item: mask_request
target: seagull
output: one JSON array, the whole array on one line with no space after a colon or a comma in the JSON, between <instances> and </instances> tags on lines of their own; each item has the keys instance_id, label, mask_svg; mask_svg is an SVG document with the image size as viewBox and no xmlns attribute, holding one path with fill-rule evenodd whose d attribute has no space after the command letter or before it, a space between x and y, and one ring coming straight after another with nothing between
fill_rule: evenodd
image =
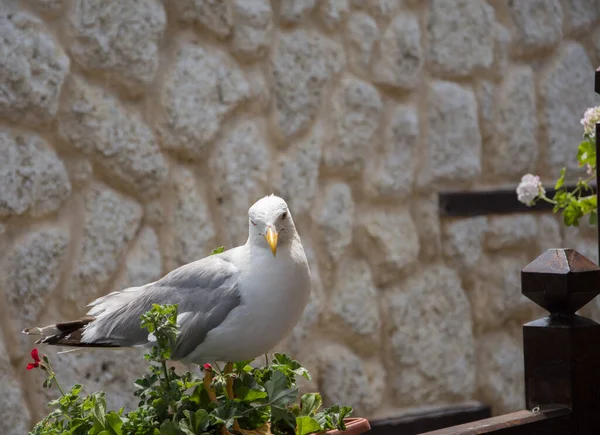
<instances>
[{"instance_id":1,"label":"seagull","mask_svg":"<svg viewBox=\"0 0 600 435\"><path fill-rule=\"evenodd\" d=\"M287 203L279 196L271 195L258 200L248 211L249 236L245 244L217 254L208 256L173 270L155 282L110 293L91 302L86 316L74 321L60 322L47 326L24 329L22 333L43 336L36 343L77 348L101 347L108 348L146 347L152 345L152 339L140 325L140 316L151 309L153 304L178 304L177 324L179 332L170 360L202 366L207 363L232 362L251 360L268 352L290 333L299 320L309 300L311 289L311 273L304 250Z\"/></svg>"}]
</instances>

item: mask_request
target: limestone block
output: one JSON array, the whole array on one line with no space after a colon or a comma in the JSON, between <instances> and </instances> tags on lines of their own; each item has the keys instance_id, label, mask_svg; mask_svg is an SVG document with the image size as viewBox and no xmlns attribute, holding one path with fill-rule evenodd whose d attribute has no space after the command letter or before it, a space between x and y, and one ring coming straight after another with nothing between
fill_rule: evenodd
<instances>
[{"instance_id":1,"label":"limestone block","mask_svg":"<svg viewBox=\"0 0 600 435\"><path fill-rule=\"evenodd\" d=\"M425 55L421 43L421 32L419 23L416 17L411 14L399 14L393 20L382 34L379 52L379 57L375 60L373 68L373 76L375 83L403 89L414 89L421 79Z\"/></svg>"},{"instance_id":2,"label":"limestone block","mask_svg":"<svg viewBox=\"0 0 600 435\"><path fill-rule=\"evenodd\" d=\"M521 269L527 265L529 257L527 254L519 254L511 253L504 255L485 256L481 259L479 268L469 277L468 294L471 304L472 315L476 331L482 331L502 327L509 319L516 319L524 322L532 319L534 306L526 297L521 294Z\"/></svg>"},{"instance_id":3,"label":"limestone block","mask_svg":"<svg viewBox=\"0 0 600 435\"><path fill-rule=\"evenodd\" d=\"M314 8L317 3L317 0L281 0L280 4L280 17L283 23L296 24L303 20Z\"/></svg>"},{"instance_id":4,"label":"limestone block","mask_svg":"<svg viewBox=\"0 0 600 435\"><path fill-rule=\"evenodd\" d=\"M126 191L134 193L145 199L152 198L156 196L164 184L168 175L168 168L166 160L162 154L152 131L135 112L126 110L116 99L100 88L88 85L78 77L69 81L67 87L68 97L59 114L59 134L75 148L90 156L109 174L123 183Z\"/></svg>"},{"instance_id":5,"label":"limestone block","mask_svg":"<svg viewBox=\"0 0 600 435\"><path fill-rule=\"evenodd\" d=\"M483 245L484 237L488 227L488 218L483 216L473 218L450 220L443 223L443 252L448 261L458 270L471 271L477 264L483 253Z\"/></svg>"},{"instance_id":6,"label":"limestone block","mask_svg":"<svg viewBox=\"0 0 600 435\"><path fill-rule=\"evenodd\" d=\"M345 76L333 97L333 107L331 115L331 125L330 133L324 152L324 161L326 165L332 168L343 170L344 175L351 177L359 175L365 166L367 158L372 152L372 138L379 124L382 107L381 97L375 87L366 82L350 76Z\"/></svg>"},{"instance_id":7,"label":"limestone block","mask_svg":"<svg viewBox=\"0 0 600 435\"><path fill-rule=\"evenodd\" d=\"M595 0L567 0L564 10L565 19L568 31L584 35L588 31L591 26L600 16L600 4Z\"/></svg>"},{"instance_id":8,"label":"limestone block","mask_svg":"<svg viewBox=\"0 0 600 435\"><path fill-rule=\"evenodd\" d=\"M448 181L466 181L474 178L481 173L481 135L477 115L477 105L473 92L464 88L457 84L443 81L434 81L431 86L428 101L428 112L429 130L425 140L427 145L425 150L424 167L420 172L420 184L426 184L432 182L443 184Z\"/></svg>"},{"instance_id":9,"label":"limestone block","mask_svg":"<svg viewBox=\"0 0 600 435\"><path fill-rule=\"evenodd\" d=\"M411 194L416 171L418 154L417 142L419 135L419 121L418 114L414 107L405 105L398 105L390 111L390 117L383 133L383 154L369 158L365 175L366 191L375 198L387 196L397 198L404 198Z\"/></svg>"},{"instance_id":10,"label":"limestone block","mask_svg":"<svg viewBox=\"0 0 600 435\"><path fill-rule=\"evenodd\" d=\"M494 56L494 35L493 28L495 20L494 9L483 0L433 0L430 4L430 9L428 22L429 36L429 41L427 57L432 66L437 73L461 77L469 76L478 70L489 68L492 64Z\"/></svg>"},{"instance_id":11,"label":"limestone block","mask_svg":"<svg viewBox=\"0 0 600 435\"><path fill-rule=\"evenodd\" d=\"M371 266L374 279L377 285L383 285L389 283L398 277L400 273L418 259L420 247L418 232L409 211L405 209L391 211L383 210L371 210L360 215L357 227L357 240L361 250Z\"/></svg>"},{"instance_id":12,"label":"limestone block","mask_svg":"<svg viewBox=\"0 0 600 435\"><path fill-rule=\"evenodd\" d=\"M224 117L236 107L249 98L250 92L248 82L240 68L231 58L224 54L189 41L177 50L175 61L167 76L161 99L165 114L165 119L158 131L162 139L161 146L189 158L205 158L207 147L216 137L220 130Z\"/></svg>"},{"instance_id":13,"label":"limestone block","mask_svg":"<svg viewBox=\"0 0 600 435\"><path fill-rule=\"evenodd\" d=\"M67 0L26 0L25 3L29 5L42 14L46 14L50 16L56 16L60 12L61 12Z\"/></svg>"},{"instance_id":14,"label":"limestone block","mask_svg":"<svg viewBox=\"0 0 600 435\"><path fill-rule=\"evenodd\" d=\"M498 93L494 103L497 113L494 124L496 133L485 149L484 155L487 160L487 164L492 173L501 176L517 179L522 175L535 169L538 153L536 102L534 75L531 67L519 67L509 71Z\"/></svg>"},{"instance_id":15,"label":"limestone block","mask_svg":"<svg viewBox=\"0 0 600 435\"><path fill-rule=\"evenodd\" d=\"M347 259L338 266L337 273L336 285L328 305L329 309L324 319L328 322L328 327L334 331L335 337L339 337L343 341L343 337L346 337L346 341L354 350L363 355L373 355L379 353L381 323L377 293L369 264L364 259Z\"/></svg>"},{"instance_id":16,"label":"limestone block","mask_svg":"<svg viewBox=\"0 0 600 435\"><path fill-rule=\"evenodd\" d=\"M393 365L389 382L393 385L398 405L412 406L416 403L421 405L445 402L453 402L470 398L475 389L475 343L472 331L472 323L469 302L456 272L442 265L432 265L417 273L386 294L385 305L388 309L389 329L391 334L389 345L389 358Z\"/></svg>"},{"instance_id":17,"label":"limestone block","mask_svg":"<svg viewBox=\"0 0 600 435\"><path fill-rule=\"evenodd\" d=\"M496 131L496 123L498 110L497 103L497 99L496 95L498 91L498 87L494 82L487 80L478 80L475 84L474 88L478 106L481 133L483 141L488 141L494 138ZM487 148L492 148L494 145L487 144Z\"/></svg>"},{"instance_id":18,"label":"limestone block","mask_svg":"<svg viewBox=\"0 0 600 435\"><path fill-rule=\"evenodd\" d=\"M76 0L70 9L68 14L69 52L74 61L84 70L101 74L105 83L116 84L133 95L140 95L153 81L159 66L159 47L166 29L167 20L165 11L161 0L140 0L123 2L119 0Z\"/></svg>"},{"instance_id":19,"label":"limestone block","mask_svg":"<svg viewBox=\"0 0 600 435\"><path fill-rule=\"evenodd\" d=\"M590 89L590 84L594 82L594 69L583 47L575 42L565 44L556 60L543 74L539 94L543 100L543 115L542 122L547 140L546 163L557 173L561 168L566 166L569 170L574 171L578 169L577 156L577 147L581 140L583 132L580 121L586 108L596 105L596 96Z\"/></svg>"},{"instance_id":20,"label":"limestone block","mask_svg":"<svg viewBox=\"0 0 600 435\"><path fill-rule=\"evenodd\" d=\"M228 1L220 0L216 1L212 0L172 0L167 3L174 8L176 14L180 20L186 23L196 24L215 34L218 38L224 38L230 35L233 23L233 9L232 4Z\"/></svg>"},{"instance_id":21,"label":"limestone block","mask_svg":"<svg viewBox=\"0 0 600 435\"><path fill-rule=\"evenodd\" d=\"M279 196L285 198L296 218L310 211L312 205L317 194L319 171L322 154L323 141L316 133L311 135L293 144L288 151L278 157L275 173L275 178L272 184L275 191Z\"/></svg>"},{"instance_id":22,"label":"limestone block","mask_svg":"<svg viewBox=\"0 0 600 435\"><path fill-rule=\"evenodd\" d=\"M260 132L256 123L248 121L240 123L231 130L217 146L210 159L210 166L213 175L211 183L227 223L226 238L222 243L232 247L245 243L248 236L248 209L256 201L267 194L266 188L271 164L271 154L267 144Z\"/></svg>"},{"instance_id":23,"label":"limestone block","mask_svg":"<svg viewBox=\"0 0 600 435\"><path fill-rule=\"evenodd\" d=\"M162 275L162 259L157 235L154 229L150 227L143 227L131 249L128 253L124 263L124 269L122 274L118 278L114 286L114 290L121 290L130 287L139 286L158 280Z\"/></svg>"},{"instance_id":24,"label":"limestone block","mask_svg":"<svg viewBox=\"0 0 600 435\"><path fill-rule=\"evenodd\" d=\"M306 131L316 116L326 87L331 81L332 77L344 67L345 61L343 48L337 43L325 37L314 31L295 30L290 32L280 34L272 53L270 69L270 79L272 83L273 95L272 123L279 135L286 139Z\"/></svg>"},{"instance_id":25,"label":"limestone block","mask_svg":"<svg viewBox=\"0 0 600 435\"><path fill-rule=\"evenodd\" d=\"M267 54L271 41L271 37L273 25L272 18L273 12L269 0L234 0L233 4L234 14L235 15L233 36L231 44L233 52L251 59L255 59L263 57Z\"/></svg>"},{"instance_id":26,"label":"limestone block","mask_svg":"<svg viewBox=\"0 0 600 435\"><path fill-rule=\"evenodd\" d=\"M169 188L169 209L174 211L166 215L164 238L164 254L166 270L172 270L182 265L205 257L217 246L225 245L225 241L215 241L216 231L205 197L205 187L198 184L192 172L186 168L175 168L173 174L173 179Z\"/></svg>"},{"instance_id":27,"label":"limestone block","mask_svg":"<svg viewBox=\"0 0 600 435\"><path fill-rule=\"evenodd\" d=\"M555 45L561 40L563 35L562 31L563 11L561 5L560 0L514 0L507 3L514 25L514 47L516 51L523 54L527 53L531 53L541 49L546 49Z\"/></svg>"},{"instance_id":28,"label":"limestone block","mask_svg":"<svg viewBox=\"0 0 600 435\"><path fill-rule=\"evenodd\" d=\"M372 64L374 61L374 53L380 38L380 33L377 23L374 18L367 14L359 11L352 14L348 19L345 30L348 43L348 63L351 68L358 73L368 76L371 72Z\"/></svg>"},{"instance_id":29,"label":"limestone block","mask_svg":"<svg viewBox=\"0 0 600 435\"><path fill-rule=\"evenodd\" d=\"M99 183L95 183L89 189L85 198L85 212L83 220L83 233L81 246L76 257L77 261L67 286L66 298L74 302L80 312L86 312L85 306L94 298L100 296L100 292L119 267L126 247L133 238L138 228L142 215L142 207L131 199Z\"/></svg>"},{"instance_id":30,"label":"limestone block","mask_svg":"<svg viewBox=\"0 0 600 435\"><path fill-rule=\"evenodd\" d=\"M7 130L0 130L0 187L0 218L28 214L34 217L40 217L57 211L70 195L71 191L71 186L65 166L56 154L43 139L35 135L27 134L14 134Z\"/></svg>"},{"instance_id":31,"label":"limestone block","mask_svg":"<svg viewBox=\"0 0 600 435\"><path fill-rule=\"evenodd\" d=\"M343 403L352 406L356 415L367 415L377 409L381 403L386 384L386 372L378 360L364 361L347 348L339 344L329 343L318 347L308 360L311 365L319 375L318 391L323 395L324 406L330 406L336 403Z\"/></svg>"},{"instance_id":32,"label":"limestone block","mask_svg":"<svg viewBox=\"0 0 600 435\"><path fill-rule=\"evenodd\" d=\"M2 83L2 97L0 101L0 119L16 122L26 126L34 125L45 126L54 118L58 107L62 86L70 68L69 58L51 35L45 32L41 20L23 12L12 12L0 11L0 74L0 83Z\"/></svg>"},{"instance_id":33,"label":"limestone block","mask_svg":"<svg viewBox=\"0 0 600 435\"><path fill-rule=\"evenodd\" d=\"M313 219L316 225L318 245L327 260L327 266L338 262L352 241L352 231L353 227L355 206L350 188L347 184L341 183L333 183L326 186L319 198L313 212Z\"/></svg>"},{"instance_id":34,"label":"limestone block","mask_svg":"<svg viewBox=\"0 0 600 435\"><path fill-rule=\"evenodd\" d=\"M537 237L537 223L535 215L525 214L519 215L510 215L490 217L485 240L485 246L491 250L503 250L511 248L524 248L530 244L534 244Z\"/></svg>"},{"instance_id":35,"label":"limestone block","mask_svg":"<svg viewBox=\"0 0 600 435\"><path fill-rule=\"evenodd\" d=\"M496 79L503 80L507 66L509 63L509 52L512 42L512 36L509 30L501 24L496 22L494 25L495 51L495 61L493 67L493 72Z\"/></svg>"},{"instance_id":36,"label":"limestone block","mask_svg":"<svg viewBox=\"0 0 600 435\"><path fill-rule=\"evenodd\" d=\"M68 232L59 228L44 228L37 231L32 231L16 241L14 245L7 254L7 262L2 277L4 293L13 321L15 321L14 328L19 331L26 327L32 326L36 321L40 312L47 303L47 299L54 291L58 285L63 264L66 259L67 249L70 237Z\"/></svg>"},{"instance_id":37,"label":"limestone block","mask_svg":"<svg viewBox=\"0 0 600 435\"><path fill-rule=\"evenodd\" d=\"M480 336L477 341L477 377L478 389L481 400L491 405L495 414L502 414L517 411L524 408L524 404L523 356L522 343L507 331L497 331Z\"/></svg>"},{"instance_id":38,"label":"limestone block","mask_svg":"<svg viewBox=\"0 0 600 435\"><path fill-rule=\"evenodd\" d=\"M370 14L379 19L388 19L393 16L398 12L399 4L398 0L350 0L354 8L366 11Z\"/></svg>"},{"instance_id":39,"label":"limestone block","mask_svg":"<svg viewBox=\"0 0 600 435\"><path fill-rule=\"evenodd\" d=\"M328 30L332 31L336 30L338 26L342 24L350 12L350 6L348 0L324 0L320 2L319 11L319 16L323 24Z\"/></svg>"},{"instance_id":40,"label":"limestone block","mask_svg":"<svg viewBox=\"0 0 600 435\"><path fill-rule=\"evenodd\" d=\"M562 229L561 222L559 222L559 218L552 215L542 215L537 218L537 225L538 233L536 237L540 253L548 249L552 249L564 247L563 244L561 229Z\"/></svg>"},{"instance_id":41,"label":"limestone block","mask_svg":"<svg viewBox=\"0 0 600 435\"><path fill-rule=\"evenodd\" d=\"M415 210L415 223L417 227L421 246L421 253L427 258L431 258L436 256L442 252L442 239L439 209L439 199L436 193L421 197L417 200Z\"/></svg>"},{"instance_id":42,"label":"limestone block","mask_svg":"<svg viewBox=\"0 0 600 435\"><path fill-rule=\"evenodd\" d=\"M0 373L2 373L2 393L0 396L0 433L7 434L22 434L26 433L31 429L30 422L30 413L25 400L21 383L15 374L11 366L6 346L3 341L2 335L0 333Z\"/></svg>"}]
</instances>

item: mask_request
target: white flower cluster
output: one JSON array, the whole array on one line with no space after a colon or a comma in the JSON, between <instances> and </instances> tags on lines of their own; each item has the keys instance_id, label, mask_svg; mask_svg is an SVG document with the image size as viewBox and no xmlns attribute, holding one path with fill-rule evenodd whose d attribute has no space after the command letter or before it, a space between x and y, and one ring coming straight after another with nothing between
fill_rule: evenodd
<instances>
[{"instance_id":1,"label":"white flower cluster","mask_svg":"<svg viewBox=\"0 0 600 435\"><path fill-rule=\"evenodd\" d=\"M591 137L595 136L596 123L600 122L600 106L595 106L597 107L592 107L587 109L584 113L584 117L580 121L584 128L584 134L585 134Z\"/></svg>"},{"instance_id":2,"label":"white flower cluster","mask_svg":"<svg viewBox=\"0 0 600 435\"><path fill-rule=\"evenodd\" d=\"M517 195L520 202L529 206L533 205L533 201L541 194L545 194L545 190L543 187L539 176L535 176L531 174L527 174L522 177L521 181L516 190Z\"/></svg>"}]
</instances>

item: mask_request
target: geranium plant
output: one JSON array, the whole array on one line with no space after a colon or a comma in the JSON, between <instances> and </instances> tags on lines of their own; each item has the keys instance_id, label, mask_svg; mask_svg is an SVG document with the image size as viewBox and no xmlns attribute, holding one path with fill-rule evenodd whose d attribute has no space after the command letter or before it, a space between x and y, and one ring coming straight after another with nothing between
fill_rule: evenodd
<instances>
[{"instance_id":1,"label":"geranium plant","mask_svg":"<svg viewBox=\"0 0 600 435\"><path fill-rule=\"evenodd\" d=\"M555 184L555 193L552 198L548 197L539 177L531 174L524 175L516 190L519 201L529 206L533 206L539 201L545 201L554 205L554 212L561 212L566 226L578 226L581 218L588 216L590 225L597 225L597 197L589 183L595 179L596 169L596 123L600 122L600 106L587 109L581 121L583 128L583 139L578 148L577 159L580 167L585 167L588 177L578 179L575 189L568 191L565 185L565 178L566 168L562 169L559 177Z\"/></svg>"},{"instance_id":2,"label":"geranium plant","mask_svg":"<svg viewBox=\"0 0 600 435\"><path fill-rule=\"evenodd\" d=\"M136 381L135 395L140 400L137 408L129 412L107 410L105 392L95 392L87 396L82 396L82 385L76 384L67 392L61 389L47 357L40 358L36 348L32 353L33 362L26 366L28 370L38 369L45 373L44 388L57 387L61 397L48 403L53 410L29 432L33 435L67 434L76 435L218 435L243 434L306 435L333 429L346 430L344 419L350 416L352 408L338 405L323 409L321 396L317 393L304 394L298 401L297 376L310 377L306 369L287 355L276 353L266 366L255 368L250 365L251 361L236 362L232 372L225 374L217 367L205 364L203 378L191 372L178 373L167 365L178 332L176 324L177 305L155 306L141 318L142 327L156 338L153 347L143 356L150 363L147 374ZM229 377L233 378L232 388L227 387Z\"/></svg>"}]
</instances>

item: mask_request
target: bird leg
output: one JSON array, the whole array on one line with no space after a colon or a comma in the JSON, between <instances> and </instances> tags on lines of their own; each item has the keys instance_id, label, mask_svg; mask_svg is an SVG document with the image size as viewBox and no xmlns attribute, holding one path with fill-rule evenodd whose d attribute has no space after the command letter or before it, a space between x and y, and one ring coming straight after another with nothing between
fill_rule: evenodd
<instances>
[{"instance_id":1,"label":"bird leg","mask_svg":"<svg viewBox=\"0 0 600 435\"><path fill-rule=\"evenodd\" d=\"M226 377L226 392L229 400L234 400L233 383L233 363L228 362L225 367L224 374ZM241 430L236 418L234 419L233 430L237 431Z\"/></svg>"},{"instance_id":2,"label":"bird leg","mask_svg":"<svg viewBox=\"0 0 600 435\"><path fill-rule=\"evenodd\" d=\"M214 390L211 386L211 385L213 378L212 368L210 367L206 367L209 365L205 365L204 368L204 387L208 394L209 398L212 402L216 402L216 394Z\"/></svg>"}]
</instances>

